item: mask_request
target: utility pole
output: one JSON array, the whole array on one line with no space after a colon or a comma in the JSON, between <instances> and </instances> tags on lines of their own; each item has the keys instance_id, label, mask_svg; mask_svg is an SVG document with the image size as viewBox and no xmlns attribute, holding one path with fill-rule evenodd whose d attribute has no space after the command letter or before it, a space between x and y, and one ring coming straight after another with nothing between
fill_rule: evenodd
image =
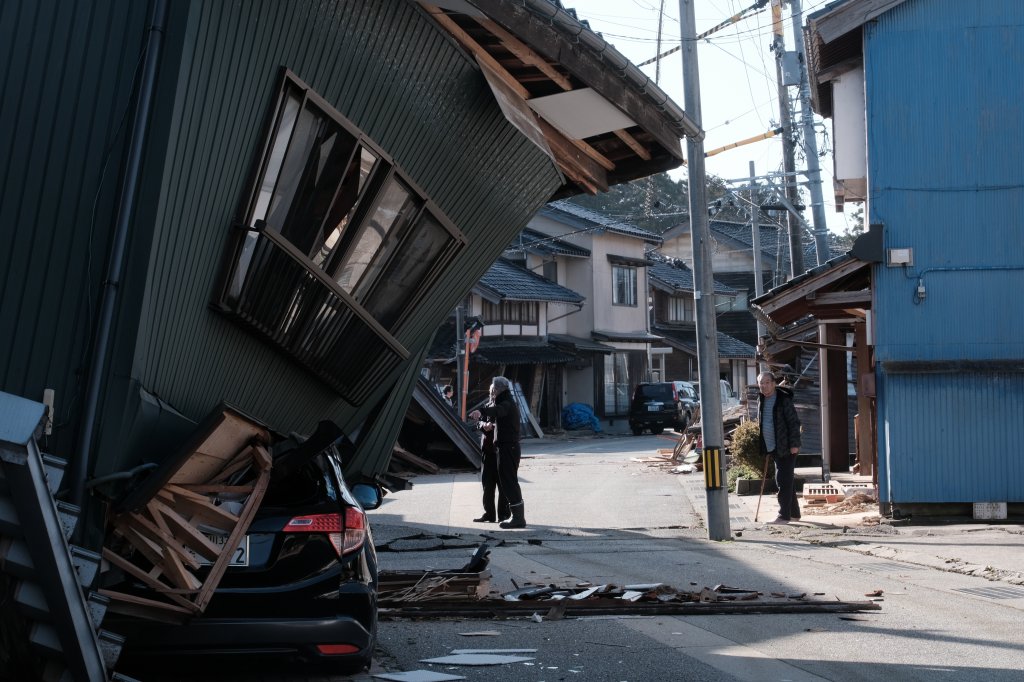
<instances>
[{"instance_id":1,"label":"utility pole","mask_svg":"<svg viewBox=\"0 0 1024 682\"><path fill-rule=\"evenodd\" d=\"M687 144L690 222L694 272L694 294L696 306L696 331L698 350L698 372L700 388L703 459L707 501L708 537L712 540L730 540L731 536L724 452L716 320L707 203L703 135L702 130L700 137L687 137ZM685 101L683 107L699 128L702 122L694 0L679 0Z\"/></svg>"},{"instance_id":2,"label":"utility pole","mask_svg":"<svg viewBox=\"0 0 1024 682\"><path fill-rule=\"evenodd\" d=\"M757 191L755 168L755 161L749 161L750 184L749 189L749 201L751 220L755 288L755 296L763 295L763 272L761 258L759 215L760 211L760 203ZM757 323L757 332L759 344L766 335L766 327L759 317ZM765 362L760 362L759 371L766 369Z\"/></svg>"},{"instance_id":3,"label":"utility pole","mask_svg":"<svg viewBox=\"0 0 1024 682\"><path fill-rule=\"evenodd\" d=\"M823 199L823 193L814 121L810 103L809 78L802 24L802 15L801 0L790 0L791 8L791 18L796 50L800 64L800 82L799 89L805 153L807 160L807 177L810 185L811 205L818 266L831 258L827 235L827 224Z\"/></svg>"},{"instance_id":4,"label":"utility pole","mask_svg":"<svg viewBox=\"0 0 1024 682\"><path fill-rule=\"evenodd\" d=\"M774 35L772 49L775 54L778 91L781 124L783 128L783 157L786 176L785 193L790 202L795 205L799 202L795 179L795 159L793 143L793 127L787 87L784 80L783 59L785 54L784 27L782 19L782 0L772 0L773 31ZM790 254L790 276L794 277L804 272L801 227L795 215L787 214L787 220Z\"/></svg>"}]
</instances>

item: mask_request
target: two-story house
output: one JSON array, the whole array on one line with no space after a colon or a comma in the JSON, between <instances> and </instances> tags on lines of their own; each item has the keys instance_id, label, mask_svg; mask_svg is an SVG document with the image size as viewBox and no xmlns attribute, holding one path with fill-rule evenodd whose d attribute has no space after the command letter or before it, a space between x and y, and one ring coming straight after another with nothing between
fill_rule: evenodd
<instances>
[{"instance_id":1,"label":"two-story house","mask_svg":"<svg viewBox=\"0 0 1024 682\"><path fill-rule=\"evenodd\" d=\"M696 329L696 310L693 271L678 259L656 258L656 254L651 254L651 263L648 268L652 318L651 331L662 339L652 346L652 375L655 379L698 381L698 347ZM726 380L742 396L746 386L756 374L756 348L718 330L717 337L720 377ZM728 309L739 292L715 280L714 297L716 308Z\"/></svg>"},{"instance_id":2,"label":"two-story house","mask_svg":"<svg viewBox=\"0 0 1024 682\"><path fill-rule=\"evenodd\" d=\"M482 323L479 340L468 354L467 405L471 406L486 400L489 383L493 376L502 375L510 380L523 397L524 403L541 428L560 428L566 366L579 362L578 355L550 343L549 334L564 327L564 319L580 312L584 305L584 298L578 293L506 259L496 261L473 287L464 307L469 317ZM526 436L535 430L527 415L523 414Z\"/></svg>"},{"instance_id":3,"label":"two-story house","mask_svg":"<svg viewBox=\"0 0 1024 682\"><path fill-rule=\"evenodd\" d=\"M585 357L589 361L585 366L566 369L565 402L589 403L609 427L624 429L632 390L639 382L651 379L651 346L659 338L650 332L648 310L647 250L661 245L662 239L656 234L565 201L556 201L545 206L529 221L529 230L553 240L513 241L512 248L525 252L525 263L528 268L545 272L551 278L581 294L587 302L579 313L565 317L561 329L553 328L556 343Z\"/></svg>"}]
</instances>

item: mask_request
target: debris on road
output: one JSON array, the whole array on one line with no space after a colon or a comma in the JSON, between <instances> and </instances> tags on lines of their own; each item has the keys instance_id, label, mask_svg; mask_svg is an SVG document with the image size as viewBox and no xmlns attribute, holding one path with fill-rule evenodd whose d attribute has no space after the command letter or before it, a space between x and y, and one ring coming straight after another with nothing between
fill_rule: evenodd
<instances>
[{"instance_id":1,"label":"debris on road","mask_svg":"<svg viewBox=\"0 0 1024 682\"><path fill-rule=\"evenodd\" d=\"M535 657L491 654L460 654L420 660L421 663L456 665L475 666L482 666L499 665L523 662L535 660Z\"/></svg>"},{"instance_id":2,"label":"debris on road","mask_svg":"<svg viewBox=\"0 0 1024 682\"><path fill-rule=\"evenodd\" d=\"M538 605L548 603L554 607L548 612L550 620L591 615L668 615L749 613L799 613L820 612L839 613L881 609L873 602L850 602L807 599L805 593L792 595L773 593L768 601L760 591L719 585L695 591L678 590L666 584L636 585L630 587L651 588L630 590L610 584L583 588L548 585L528 585L499 597L473 598L466 592L452 599L441 594L425 599L400 600L393 598L384 599L379 613L381 618L514 618L531 618L539 624L546 619L537 609Z\"/></svg>"},{"instance_id":3,"label":"debris on road","mask_svg":"<svg viewBox=\"0 0 1024 682\"><path fill-rule=\"evenodd\" d=\"M396 682L445 682L468 679L463 676L441 673L428 670L416 670L403 672L371 674L374 678Z\"/></svg>"}]
</instances>

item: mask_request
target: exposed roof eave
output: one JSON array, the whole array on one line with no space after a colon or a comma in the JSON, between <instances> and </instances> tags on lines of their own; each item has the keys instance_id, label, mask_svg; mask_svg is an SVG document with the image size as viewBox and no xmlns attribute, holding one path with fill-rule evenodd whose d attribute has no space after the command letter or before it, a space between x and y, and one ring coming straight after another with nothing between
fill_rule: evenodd
<instances>
[{"instance_id":1,"label":"exposed roof eave","mask_svg":"<svg viewBox=\"0 0 1024 682\"><path fill-rule=\"evenodd\" d=\"M751 300L751 305L777 325L784 326L810 315L821 317L839 314L859 316L858 311L872 309L871 272L871 263L845 255L832 260L762 295Z\"/></svg>"},{"instance_id":2,"label":"exposed roof eave","mask_svg":"<svg viewBox=\"0 0 1024 682\"><path fill-rule=\"evenodd\" d=\"M595 193L617 184L679 167L684 161L680 138L704 136L702 129L659 86L597 34L550 0L418 0L423 9L476 59L492 86L502 91L498 101L512 102L524 133L550 154L567 181L555 195L562 197L581 192ZM548 102L562 94L576 96L586 90L606 106L612 121L618 115L621 121L592 131L566 134L549 108L541 115ZM532 108L536 116L536 129L523 122L523 112Z\"/></svg>"},{"instance_id":3,"label":"exposed roof eave","mask_svg":"<svg viewBox=\"0 0 1024 682\"><path fill-rule=\"evenodd\" d=\"M808 16L807 25L826 44L851 31L860 27L867 22L905 2L905 0L843 0L832 4Z\"/></svg>"}]
</instances>

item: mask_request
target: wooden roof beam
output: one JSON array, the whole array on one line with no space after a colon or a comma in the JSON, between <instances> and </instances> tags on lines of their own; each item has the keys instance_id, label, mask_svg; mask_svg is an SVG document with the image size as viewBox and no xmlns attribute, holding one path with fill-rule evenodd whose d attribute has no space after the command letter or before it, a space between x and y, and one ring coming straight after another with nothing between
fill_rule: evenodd
<instances>
[{"instance_id":1,"label":"wooden roof beam","mask_svg":"<svg viewBox=\"0 0 1024 682\"><path fill-rule=\"evenodd\" d=\"M616 165L584 141L571 138L562 133L542 117L538 116L542 130L563 171L575 180L590 178L584 188L593 193L598 189L605 192L608 188L606 171L614 170ZM524 100L530 99L531 95L528 90L479 43L438 7L425 3L420 3L426 11L482 63L486 65L510 90ZM584 161L579 155L568 148L573 147L605 170L600 172L595 171L592 164ZM575 172L567 172L566 166L573 168Z\"/></svg>"},{"instance_id":2,"label":"wooden roof beam","mask_svg":"<svg viewBox=\"0 0 1024 682\"><path fill-rule=\"evenodd\" d=\"M550 64L545 58L492 20L486 18L478 17L476 21L498 38L507 49L524 63L533 66L558 85L565 91L575 90L571 81ZM612 131L621 140L638 156L645 161L650 161L652 157L649 151L644 147L629 133L623 129Z\"/></svg>"},{"instance_id":3,"label":"wooden roof beam","mask_svg":"<svg viewBox=\"0 0 1024 682\"><path fill-rule=\"evenodd\" d=\"M545 59L516 37L492 20L482 17L477 17L476 21L482 26L494 34L507 49L524 63L535 67L551 80L558 84L564 90L569 91L574 89L570 81Z\"/></svg>"}]
</instances>

